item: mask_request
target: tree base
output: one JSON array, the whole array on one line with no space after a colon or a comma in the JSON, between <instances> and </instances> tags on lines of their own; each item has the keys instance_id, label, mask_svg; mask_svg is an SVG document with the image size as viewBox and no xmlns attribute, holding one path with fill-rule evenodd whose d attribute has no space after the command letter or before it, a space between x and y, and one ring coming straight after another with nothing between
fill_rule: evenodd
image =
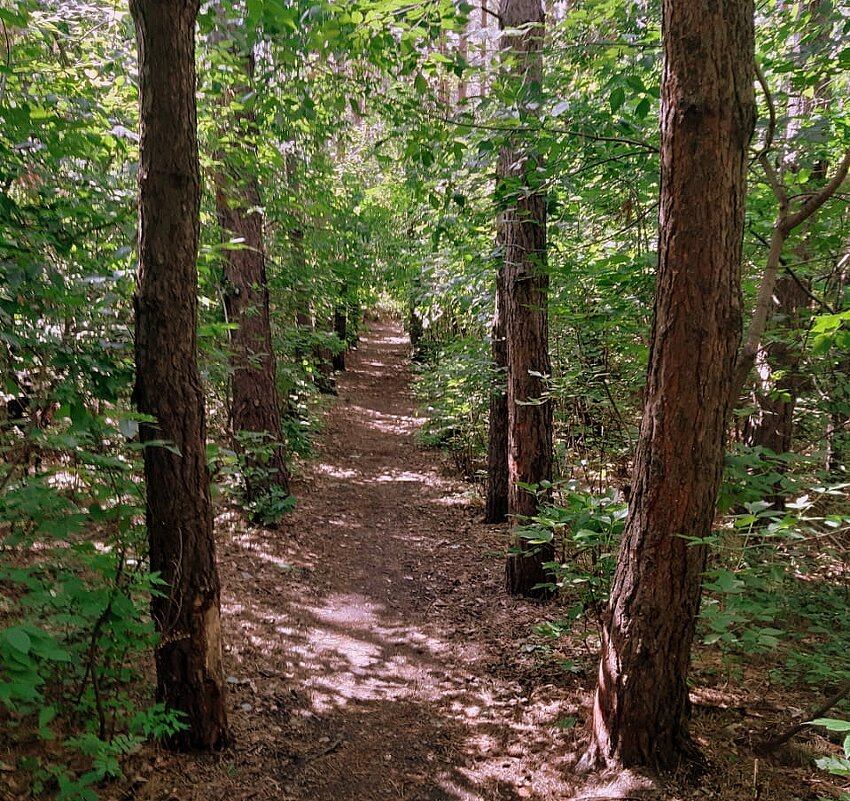
<instances>
[{"instance_id":1,"label":"tree base","mask_svg":"<svg viewBox=\"0 0 850 801\"><path fill-rule=\"evenodd\" d=\"M654 784L657 776L679 772L685 772L690 780L695 781L707 772L710 764L691 737L686 736L666 759L660 759L657 752L638 755L632 754L633 758L626 760L619 754L609 755L594 738L574 768L575 773L579 775L597 774L601 777L619 777L627 775Z\"/></svg>"},{"instance_id":2,"label":"tree base","mask_svg":"<svg viewBox=\"0 0 850 801\"><path fill-rule=\"evenodd\" d=\"M555 596L555 591L551 577L544 568L544 564L552 562L554 558L554 552L551 545L544 545L534 550L508 554L506 564L506 589L509 594L539 600L548 600Z\"/></svg>"},{"instance_id":3,"label":"tree base","mask_svg":"<svg viewBox=\"0 0 850 801\"><path fill-rule=\"evenodd\" d=\"M629 770L607 769L597 775L595 781L589 782L573 796L572 801L632 801L632 799L660 799L664 797L663 791L656 779L649 776ZM580 772L577 766L576 771Z\"/></svg>"}]
</instances>

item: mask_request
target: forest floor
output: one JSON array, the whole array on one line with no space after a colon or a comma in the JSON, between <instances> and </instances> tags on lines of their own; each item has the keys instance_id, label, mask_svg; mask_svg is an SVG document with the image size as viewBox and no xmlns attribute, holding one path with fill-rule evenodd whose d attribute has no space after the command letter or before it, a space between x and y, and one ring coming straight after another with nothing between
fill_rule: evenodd
<instances>
[{"instance_id":1,"label":"forest floor","mask_svg":"<svg viewBox=\"0 0 850 801\"><path fill-rule=\"evenodd\" d=\"M299 505L276 530L246 527L242 514L227 511L218 521L226 669L235 745L214 756L176 756L151 748L136 756L134 783L119 797L155 801L545 801L616 796L614 788L598 787L595 793L571 771L586 735L598 643L595 625L556 643L535 632L535 625L566 615L566 600L543 605L507 597L503 588L506 528L481 524L482 508L472 487L454 478L439 453L419 446L408 342L397 323L375 322L348 358L348 371L338 377L339 397L328 411L315 456L292 485ZM741 742L749 729L769 722L748 718L751 701L729 686L695 705L694 730L712 765L698 782L681 775L666 783L660 796L667 799L810 799L835 793L832 784L806 764L784 765L758 760Z\"/></svg>"}]
</instances>

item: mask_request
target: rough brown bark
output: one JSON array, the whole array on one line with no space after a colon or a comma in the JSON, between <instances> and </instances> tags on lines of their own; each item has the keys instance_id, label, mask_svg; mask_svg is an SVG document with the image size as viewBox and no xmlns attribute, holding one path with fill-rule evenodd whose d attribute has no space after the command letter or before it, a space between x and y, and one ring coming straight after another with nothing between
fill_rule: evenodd
<instances>
[{"instance_id":1,"label":"rough brown bark","mask_svg":"<svg viewBox=\"0 0 850 801\"><path fill-rule=\"evenodd\" d=\"M236 438L242 432L258 436L261 441L245 444L236 442L237 449L245 451L246 477L246 497L249 502L268 494L275 487L288 494L289 476L282 433L275 358L272 343L268 288L259 189L254 178L244 175L231 164L233 154L223 153L221 166L215 175L217 216L225 238L243 240L240 249L226 249L224 259L224 299L228 320L237 326L231 333L231 425Z\"/></svg>"},{"instance_id":2,"label":"rough brown bark","mask_svg":"<svg viewBox=\"0 0 850 801\"><path fill-rule=\"evenodd\" d=\"M347 287L343 287L341 300L334 310L334 332L342 344L344 349L333 355L332 362L333 369L340 372L345 371L346 367L345 362L345 358L348 340L348 324L347 303L345 296L347 293Z\"/></svg>"},{"instance_id":3,"label":"rough brown bark","mask_svg":"<svg viewBox=\"0 0 850 801\"><path fill-rule=\"evenodd\" d=\"M539 485L552 480L552 406L546 398L546 379L551 373L548 349L548 276L546 260L546 193L540 186L540 165L529 142L515 139L501 148L497 168L497 199L500 205L499 235L504 261L505 336L507 349L508 467L508 513L518 525L538 510L538 496L520 485ZM532 114L535 106L533 94L542 77L543 10L540 0L501 0L500 21L505 68L512 79L521 83L520 111L524 114ZM543 565L554 560L552 545L532 546L514 534L506 565L506 584L510 593L540 598L549 592L540 586L549 580Z\"/></svg>"},{"instance_id":4,"label":"rough brown bark","mask_svg":"<svg viewBox=\"0 0 850 801\"><path fill-rule=\"evenodd\" d=\"M136 384L134 393L139 411L156 419L141 426L141 441L166 440L169 447L149 445L144 451L147 498L146 512L151 568L166 583L161 596L153 597L150 611L162 639L156 649L157 698L169 708L183 713L189 729L174 736L169 745L179 749L215 749L228 742L221 640L219 590L205 444L204 402L196 356L197 278L196 266L199 232L200 185L196 125L194 45L198 0L163 3L159 0L132 0L131 9L135 21L139 58L140 104L139 223L139 266L136 298Z\"/></svg>"},{"instance_id":5,"label":"rough brown bark","mask_svg":"<svg viewBox=\"0 0 850 801\"><path fill-rule=\"evenodd\" d=\"M491 347L495 378L490 397L487 466L487 488L484 523L497 524L506 522L508 511L508 415L506 378L507 366L507 356L504 317L504 272L500 269L497 276L496 300L493 324L491 333L492 341Z\"/></svg>"},{"instance_id":6,"label":"rough brown bark","mask_svg":"<svg viewBox=\"0 0 850 801\"><path fill-rule=\"evenodd\" d=\"M707 537L711 529L722 469L732 375L741 334L740 270L746 189L747 151L755 116L753 84L753 0L697 1L662 0L664 59L662 86L662 128L659 265L645 403L632 487L629 518L621 545L604 632L590 744L581 768L617 767L668 769L693 751L687 725L689 703L686 682L707 549L686 539Z\"/></svg>"},{"instance_id":7,"label":"rough brown bark","mask_svg":"<svg viewBox=\"0 0 850 801\"><path fill-rule=\"evenodd\" d=\"M792 447L794 413L798 397L806 382L799 370L801 356L799 349L780 338L761 347L756 363L758 382L754 397L757 411L747 419L743 440L750 446L766 448L779 455L791 451ZM778 326L786 338L799 322L800 310L805 308L809 302L809 294L791 276L781 276L776 283L773 295L777 313L782 317ZM777 483L775 494L766 499L778 510L785 509L785 495ZM774 466L779 473L785 472L781 463Z\"/></svg>"}]
</instances>

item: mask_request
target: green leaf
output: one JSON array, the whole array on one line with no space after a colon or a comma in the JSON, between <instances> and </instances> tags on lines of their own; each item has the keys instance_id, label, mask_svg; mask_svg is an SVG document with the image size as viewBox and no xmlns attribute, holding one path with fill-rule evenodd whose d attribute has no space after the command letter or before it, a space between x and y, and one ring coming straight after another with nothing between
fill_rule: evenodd
<instances>
[{"instance_id":1,"label":"green leaf","mask_svg":"<svg viewBox=\"0 0 850 801\"><path fill-rule=\"evenodd\" d=\"M850 721L838 719L826 718L819 718L809 721L810 725L823 726L829 731L842 732L850 732Z\"/></svg>"},{"instance_id":2,"label":"green leaf","mask_svg":"<svg viewBox=\"0 0 850 801\"><path fill-rule=\"evenodd\" d=\"M609 102L612 113L615 113L621 108L625 101L625 90L621 87L616 87L611 93L609 97Z\"/></svg>"},{"instance_id":3,"label":"green leaf","mask_svg":"<svg viewBox=\"0 0 850 801\"><path fill-rule=\"evenodd\" d=\"M49 724L54 718L56 714L56 709L52 705L44 708L39 712L38 721L38 728L43 728Z\"/></svg>"},{"instance_id":4,"label":"green leaf","mask_svg":"<svg viewBox=\"0 0 850 801\"><path fill-rule=\"evenodd\" d=\"M28 12L25 8L16 13L8 9L0 7L0 19L8 25L14 27L25 28L28 23Z\"/></svg>"},{"instance_id":5,"label":"green leaf","mask_svg":"<svg viewBox=\"0 0 850 801\"><path fill-rule=\"evenodd\" d=\"M29 653L32 644L30 636L21 627L12 627L1 633L9 645L20 653L25 655Z\"/></svg>"},{"instance_id":6,"label":"green leaf","mask_svg":"<svg viewBox=\"0 0 850 801\"><path fill-rule=\"evenodd\" d=\"M742 593L744 589L744 582L737 577L733 572L725 570L717 570L715 580L705 584L705 588L726 594L733 594Z\"/></svg>"}]
</instances>

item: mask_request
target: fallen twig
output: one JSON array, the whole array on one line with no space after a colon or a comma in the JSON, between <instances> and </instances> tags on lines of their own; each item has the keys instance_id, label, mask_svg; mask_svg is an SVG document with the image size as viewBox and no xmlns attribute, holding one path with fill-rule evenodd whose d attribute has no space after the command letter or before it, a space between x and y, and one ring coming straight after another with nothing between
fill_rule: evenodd
<instances>
[{"instance_id":1,"label":"fallen twig","mask_svg":"<svg viewBox=\"0 0 850 801\"><path fill-rule=\"evenodd\" d=\"M811 725L811 721L821 717L850 694L850 679L840 686L839 690L820 707L809 715L806 721L795 725L774 737L762 741L755 749L759 754L767 754L771 753L787 742L798 733Z\"/></svg>"}]
</instances>

